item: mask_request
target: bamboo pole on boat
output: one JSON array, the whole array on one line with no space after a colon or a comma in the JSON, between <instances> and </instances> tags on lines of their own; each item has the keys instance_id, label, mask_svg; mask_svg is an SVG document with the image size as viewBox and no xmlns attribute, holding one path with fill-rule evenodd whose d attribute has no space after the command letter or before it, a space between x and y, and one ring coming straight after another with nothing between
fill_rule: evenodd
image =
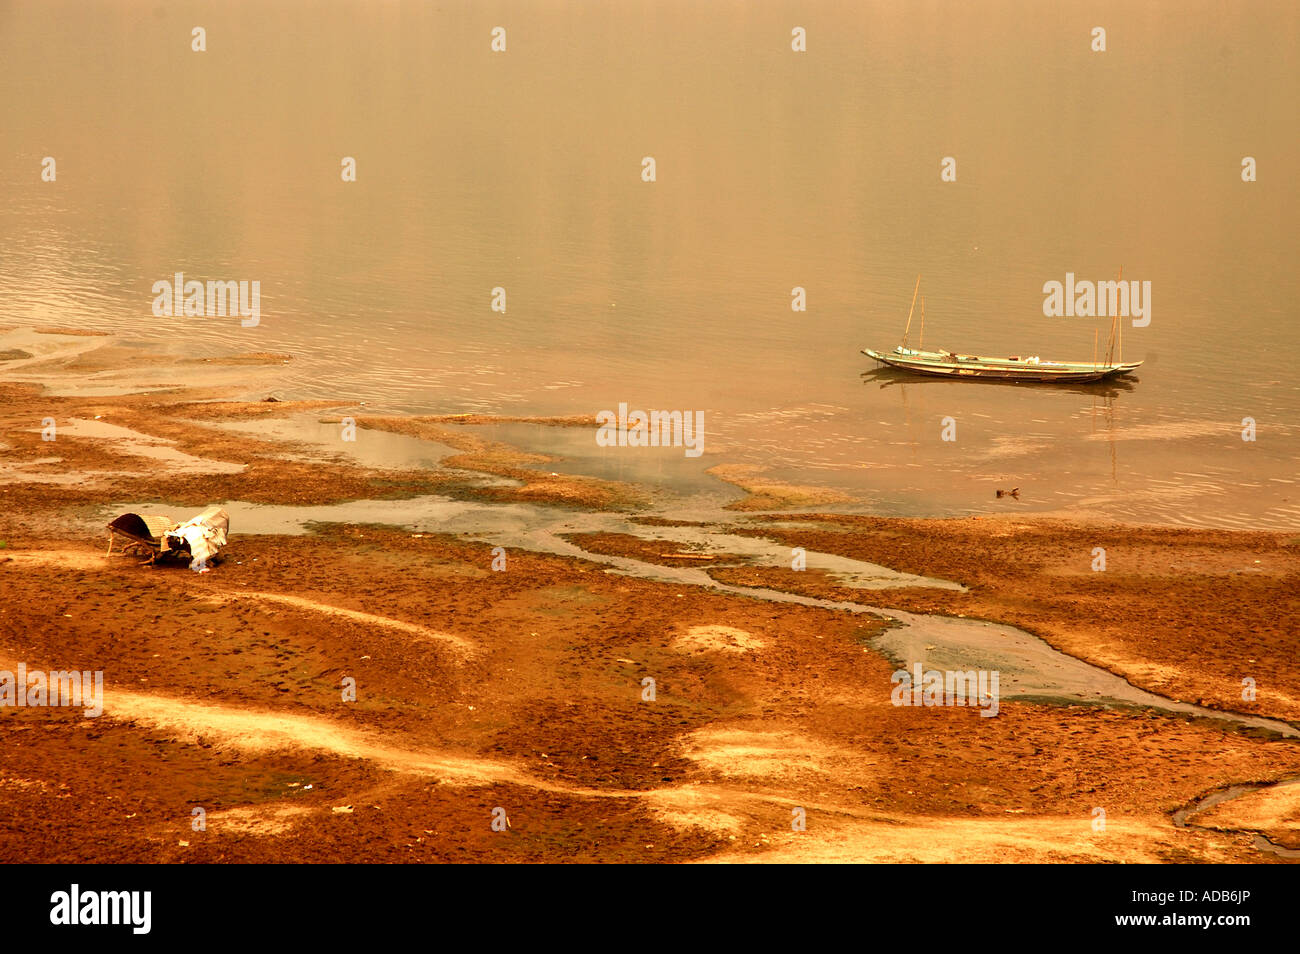
<instances>
[{"instance_id":1,"label":"bamboo pole on boat","mask_svg":"<svg viewBox=\"0 0 1300 954\"><path fill-rule=\"evenodd\" d=\"M1110 330L1108 337L1108 347L1106 357L1106 366L1112 366L1115 346L1117 323L1117 315L1112 315L1112 320Z\"/></svg>"},{"instance_id":2,"label":"bamboo pole on boat","mask_svg":"<svg viewBox=\"0 0 1300 954\"><path fill-rule=\"evenodd\" d=\"M906 350L907 339L918 292L921 276L919 273L915 287L907 323L902 341L902 347Z\"/></svg>"},{"instance_id":3,"label":"bamboo pole on boat","mask_svg":"<svg viewBox=\"0 0 1300 954\"><path fill-rule=\"evenodd\" d=\"M925 297L921 295L921 321L920 336L918 344L918 350L923 350L924 329L925 323Z\"/></svg>"},{"instance_id":4,"label":"bamboo pole on boat","mask_svg":"<svg viewBox=\"0 0 1300 954\"><path fill-rule=\"evenodd\" d=\"M1117 363L1123 364L1122 353L1122 336L1123 320L1118 321L1118 348ZM1118 280L1118 285L1122 286L1123 281L1122 276L1122 264L1119 269ZM1117 300L1119 296L1118 290L1116 294Z\"/></svg>"},{"instance_id":5,"label":"bamboo pole on boat","mask_svg":"<svg viewBox=\"0 0 1300 954\"><path fill-rule=\"evenodd\" d=\"M1116 307L1116 314L1112 315L1112 321L1110 335L1108 340L1107 367L1114 367L1117 362L1122 363L1122 322L1118 313L1120 308ZM1118 284L1122 284L1122 265L1119 270ZM1118 346L1118 354L1115 353Z\"/></svg>"}]
</instances>

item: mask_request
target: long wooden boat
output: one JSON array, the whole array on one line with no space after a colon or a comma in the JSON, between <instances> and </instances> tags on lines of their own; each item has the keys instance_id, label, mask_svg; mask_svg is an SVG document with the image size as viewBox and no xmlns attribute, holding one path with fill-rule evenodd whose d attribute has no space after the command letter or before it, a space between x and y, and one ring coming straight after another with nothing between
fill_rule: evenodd
<instances>
[{"instance_id":1,"label":"long wooden boat","mask_svg":"<svg viewBox=\"0 0 1300 954\"><path fill-rule=\"evenodd\" d=\"M1097 344L1094 340L1094 361L1052 361L1036 356L995 357L961 354L943 350L933 351L907 348L907 339L919 290L920 275L918 277L902 343L890 352L879 352L872 349L862 349L862 353L885 365L910 373L941 377L1029 382L1087 383L1130 373L1138 368L1143 362L1123 363L1122 358L1122 326L1117 316L1112 318L1111 336L1104 359L1096 353ZM924 336L924 297L921 297L921 344ZM1116 343L1119 347L1119 356L1115 357Z\"/></svg>"},{"instance_id":2,"label":"long wooden boat","mask_svg":"<svg viewBox=\"0 0 1300 954\"><path fill-rule=\"evenodd\" d=\"M886 365L913 373L958 378L975 378L1030 382L1061 382L1086 383L1134 371L1142 362L1106 365L1089 362L1058 362L1032 357L1011 356L1002 358L959 354L945 351L925 351L906 349L899 345L891 354L864 348L862 353Z\"/></svg>"}]
</instances>

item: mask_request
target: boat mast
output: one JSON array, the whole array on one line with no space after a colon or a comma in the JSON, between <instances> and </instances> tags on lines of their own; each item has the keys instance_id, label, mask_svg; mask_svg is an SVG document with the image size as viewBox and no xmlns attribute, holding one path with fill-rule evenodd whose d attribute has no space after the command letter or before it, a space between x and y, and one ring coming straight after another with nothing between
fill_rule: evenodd
<instances>
[{"instance_id":1,"label":"boat mast","mask_svg":"<svg viewBox=\"0 0 1300 954\"><path fill-rule=\"evenodd\" d=\"M1119 320L1119 314L1114 314L1112 320L1110 335L1108 339L1107 366L1112 368L1115 363L1114 359L1117 340L1119 349L1119 358L1122 362L1122 324ZM1122 284L1122 265L1119 270L1119 279Z\"/></svg>"},{"instance_id":2,"label":"boat mast","mask_svg":"<svg viewBox=\"0 0 1300 954\"><path fill-rule=\"evenodd\" d=\"M924 329L925 319L925 300L924 296L921 296L921 321L920 336L918 344L918 350L923 350Z\"/></svg>"},{"instance_id":3,"label":"boat mast","mask_svg":"<svg viewBox=\"0 0 1300 954\"><path fill-rule=\"evenodd\" d=\"M913 311L915 307L917 295L919 291L920 273L918 276L910 309L907 323L902 341L902 348L906 350L907 338L910 329L910 325L912 318Z\"/></svg>"},{"instance_id":4,"label":"boat mast","mask_svg":"<svg viewBox=\"0 0 1300 954\"><path fill-rule=\"evenodd\" d=\"M1112 363L1116 326L1116 318L1113 314L1110 330L1108 336L1108 345L1106 355L1106 365L1110 366Z\"/></svg>"},{"instance_id":5,"label":"boat mast","mask_svg":"<svg viewBox=\"0 0 1300 954\"><path fill-rule=\"evenodd\" d=\"M1122 353L1122 335L1123 321L1118 321L1118 353L1117 364L1123 364ZM1118 284L1122 286L1122 264L1119 268ZM1117 290L1117 299L1120 296Z\"/></svg>"}]
</instances>

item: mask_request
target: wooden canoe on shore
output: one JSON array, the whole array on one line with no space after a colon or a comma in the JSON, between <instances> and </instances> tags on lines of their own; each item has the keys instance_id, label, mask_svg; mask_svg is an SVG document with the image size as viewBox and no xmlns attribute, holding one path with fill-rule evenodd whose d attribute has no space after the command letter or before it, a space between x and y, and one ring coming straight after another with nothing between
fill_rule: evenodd
<instances>
[{"instance_id":1,"label":"wooden canoe on shore","mask_svg":"<svg viewBox=\"0 0 1300 954\"><path fill-rule=\"evenodd\" d=\"M166 556L184 556L190 558L192 567L196 564L203 566L226 544L229 527L229 514L220 506L211 506L193 518L178 525L165 515L128 513L121 514L107 525L109 540L106 556L111 556L115 543L122 543L120 552L138 552L148 556L151 564Z\"/></svg>"},{"instance_id":2,"label":"wooden canoe on shore","mask_svg":"<svg viewBox=\"0 0 1300 954\"><path fill-rule=\"evenodd\" d=\"M121 542L120 552L141 552L147 554L152 562L161 554L163 535L178 526L169 516L131 513L124 513L117 517L107 525L109 540L106 556L111 556L115 543Z\"/></svg>"}]
</instances>

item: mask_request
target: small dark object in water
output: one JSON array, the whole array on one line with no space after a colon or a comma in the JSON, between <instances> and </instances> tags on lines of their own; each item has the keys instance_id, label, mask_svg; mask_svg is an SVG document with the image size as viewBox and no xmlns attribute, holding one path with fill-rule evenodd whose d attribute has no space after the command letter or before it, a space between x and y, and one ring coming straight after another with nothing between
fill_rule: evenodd
<instances>
[{"instance_id":1,"label":"small dark object in water","mask_svg":"<svg viewBox=\"0 0 1300 954\"><path fill-rule=\"evenodd\" d=\"M263 399L263 403L280 403L279 399L273 396L269 396Z\"/></svg>"},{"instance_id":2,"label":"small dark object in water","mask_svg":"<svg viewBox=\"0 0 1300 954\"><path fill-rule=\"evenodd\" d=\"M996 497L1000 499L1005 496L1010 496L1018 500L1020 496L1018 486L1008 491L1000 489L996 490Z\"/></svg>"}]
</instances>

